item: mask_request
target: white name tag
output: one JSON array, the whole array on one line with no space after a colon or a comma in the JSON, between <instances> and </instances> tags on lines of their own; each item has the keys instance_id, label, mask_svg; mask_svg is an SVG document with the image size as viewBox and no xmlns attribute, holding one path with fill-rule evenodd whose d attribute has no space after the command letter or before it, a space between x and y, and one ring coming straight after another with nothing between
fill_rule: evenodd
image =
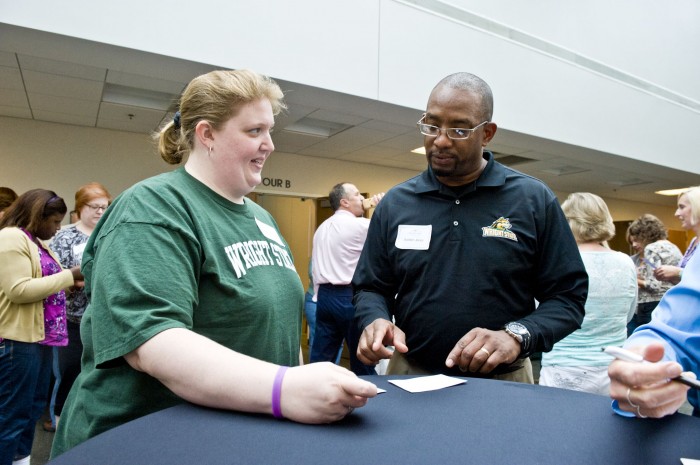
<instances>
[{"instance_id":1,"label":"white name tag","mask_svg":"<svg viewBox=\"0 0 700 465\"><path fill-rule=\"evenodd\" d=\"M82 255L85 248L88 242L84 242L84 243L77 245L73 246L72 248L72 252L75 259L79 264L82 259Z\"/></svg>"},{"instance_id":2,"label":"white name tag","mask_svg":"<svg viewBox=\"0 0 700 465\"><path fill-rule=\"evenodd\" d=\"M428 250L430 242L432 230L432 225L399 225L395 246L400 249L413 250Z\"/></svg>"},{"instance_id":3,"label":"white name tag","mask_svg":"<svg viewBox=\"0 0 700 465\"><path fill-rule=\"evenodd\" d=\"M257 225L264 236L280 245L284 246L284 243L281 238L277 232L273 227L262 222L256 218L255 220Z\"/></svg>"}]
</instances>

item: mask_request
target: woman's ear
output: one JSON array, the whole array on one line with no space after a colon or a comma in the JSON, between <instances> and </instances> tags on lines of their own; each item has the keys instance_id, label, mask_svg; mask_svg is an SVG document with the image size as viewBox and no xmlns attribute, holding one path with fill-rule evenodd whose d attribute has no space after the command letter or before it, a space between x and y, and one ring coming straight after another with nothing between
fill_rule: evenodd
<instances>
[{"instance_id":1,"label":"woman's ear","mask_svg":"<svg viewBox=\"0 0 700 465\"><path fill-rule=\"evenodd\" d=\"M214 130L210 122L204 120L200 120L195 127L195 136L198 141L203 145L208 148L213 147L214 134Z\"/></svg>"}]
</instances>

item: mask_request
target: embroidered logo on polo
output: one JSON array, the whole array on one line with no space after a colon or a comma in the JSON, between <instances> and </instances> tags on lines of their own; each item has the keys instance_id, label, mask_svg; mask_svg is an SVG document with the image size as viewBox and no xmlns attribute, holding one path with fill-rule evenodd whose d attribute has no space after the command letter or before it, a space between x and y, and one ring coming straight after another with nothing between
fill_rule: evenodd
<instances>
[{"instance_id":1,"label":"embroidered logo on polo","mask_svg":"<svg viewBox=\"0 0 700 465\"><path fill-rule=\"evenodd\" d=\"M508 218L500 217L489 226L487 227L482 227L482 237L494 237L505 238L514 241L518 242L517 236L511 230L512 226L510 223Z\"/></svg>"}]
</instances>

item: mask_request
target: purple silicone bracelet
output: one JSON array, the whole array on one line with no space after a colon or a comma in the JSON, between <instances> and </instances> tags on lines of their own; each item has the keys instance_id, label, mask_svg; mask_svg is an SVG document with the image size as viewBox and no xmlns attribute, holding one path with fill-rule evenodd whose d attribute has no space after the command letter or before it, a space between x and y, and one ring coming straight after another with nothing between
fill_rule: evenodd
<instances>
[{"instance_id":1,"label":"purple silicone bracelet","mask_svg":"<svg viewBox=\"0 0 700 465\"><path fill-rule=\"evenodd\" d=\"M284 366L280 366L276 374L272 390L272 412L274 417L280 419L284 418L281 411L281 388L284 377L288 367Z\"/></svg>"}]
</instances>

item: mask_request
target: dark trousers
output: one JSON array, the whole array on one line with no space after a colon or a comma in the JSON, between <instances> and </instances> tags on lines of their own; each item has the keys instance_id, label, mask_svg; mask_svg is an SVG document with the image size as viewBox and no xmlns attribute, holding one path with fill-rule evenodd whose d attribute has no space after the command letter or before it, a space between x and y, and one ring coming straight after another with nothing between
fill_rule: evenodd
<instances>
[{"instance_id":1,"label":"dark trousers","mask_svg":"<svg viewBox=\"0 0 700 465\"><path fill-rule=\"evenodd\" d=\"M15 457L24 457L31 453L36 423L43 413L47 402L52 366L52 347L33 343L4 340L0 345L0 465L10 465Z\"/></svg>"},{"instance_id":2,"label":"dark trousers","mask_svg":"<svg viewBox=\"0 0 700 465\"><path fill-rule=\"evenodd\" d=\"M83 347L80 337L80 324L75 323L68 321L67 325L69 342L68 346L58 349L59 357L60 384L57 392L54 411L56 415L61 415L64 404L70 390L81 369L81 359Z\"/></svg>"},{"instance_id":3,"label":"dark trousers","mask_svg":"<svg viewBox=\"0 0 700 465\"><path fill-rule=\"evenodd\" d=\"M354 324L354 308L352 304L353 291L351 285L341 286L336 286L328 284L323 284L319 286L317 299L316 324L314 339L310 354L310 362L327 361L331 362L335 361L338 353L338 348L345 338L349 350L351 370L358 375L371 375L376 374L374 367L362 364L357 358L356 353L359 340L359 333Z\"/></svg>"},{"instance_id":4,"label":"dark trousers","mask_svg":"<svg viewBox=\"0 0 700 465\"><path fill-rule=\"evenodd\" d=\"M628 337L632 334L637 327L641 326L650 322L651 320L653 310L656 308L659 302L655 301L656 302L650 302L642 303L638 304L637 311L630 321L627 326L627 331Z\"/></svg>"}]
</instances>

